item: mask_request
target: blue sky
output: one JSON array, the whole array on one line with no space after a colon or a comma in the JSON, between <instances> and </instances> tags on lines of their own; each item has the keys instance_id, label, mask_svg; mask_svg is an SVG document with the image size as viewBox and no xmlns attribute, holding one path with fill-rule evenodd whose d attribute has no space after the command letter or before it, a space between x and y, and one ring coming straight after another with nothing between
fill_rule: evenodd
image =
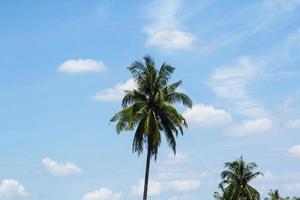
<instances>
[{"instance_id":1,"label":"blue sky","mask_svg":"<svg viewBox=\"0 0 300 200\"><path fill-rule=\"evenodd\" d=\"M64 200L125 200L140 199L141 181L144 175L145 159L143 155L139 157L131 152L132 133L117 135L113 124L109 124L110 117L120 109L120 99L124 90L135 87L126 68L134 61L148 54L156 60L157 66L166 61L177 68L172 80L183 80L182 90L193 99L194 107L190 110L178 107L190 124L183 137L178 137L177 156L173 157L166 143L162 144L157 162L151 165L150 195L153 200L178 200L211 199L217 188L224 162L234 160L243 154L247 161L255 161L265 175L253 183L263 195L270 189L279 189L283 195L300 195L300 86L300 0L211 1L206 0L119 1L4 1L0 0L0 70L1 90L0 107L0 145L2 149L0 153L0 199Z\"/></svg>"}]
</instances>

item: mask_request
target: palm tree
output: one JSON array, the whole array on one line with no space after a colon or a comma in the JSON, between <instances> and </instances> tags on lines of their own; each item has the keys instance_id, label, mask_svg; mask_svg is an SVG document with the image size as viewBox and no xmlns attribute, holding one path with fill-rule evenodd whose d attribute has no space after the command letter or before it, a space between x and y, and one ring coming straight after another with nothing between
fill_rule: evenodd
<instances>
[{"instance_id":1,"label":"palm tree","mask_svg":"<svg viewBox=\"0 0 300 200\"><path fill-rule=\"evenodd\" d=\"M223 184L219 184L219 190L220 188L221 192L214 192L214 196L215 200L229 200L229 195L227 190L225 189Z\"/></svg>"},{"instance_id":2,"label":"palm tree","mask_svg":"<svg viewBox=\"0 0 300 200\"><path fill-rule=\"evenodd\" d=\"M185 94L176 90L182 83L182 80L168 85L168 83L175 68L165 63L161 65L159 70L156 68L154 60L149 56L145 56L143 61L136 61L128 68L131 73L136 84L136 89L125 91L125 95L122 102L122 110L115 114L111 120L113 122L117 122L116 127L117 134L123 131L130 131L135 129L135 134L133 140L132 150L140 155L146 147L147 149L147 155L145 175L143 200L147 199L148 182L149 174L150 161L153 156L156 161L158 150L161 143L161 133L164 133L167 141L172 150L176 155L176 141L175 136L178 136L179 133L183 134L183 128L187 126L186 120L183 117L176 109L174 106L175 103L182 103L184 106L191 107L192 103L191 99Z\"/></svg>"},{"instance_id":3,"label":"palm tree","mask_svg":"<svg viewBox=\"0 0 300 200\"><path fill-rule=\"evenodd\" d=\"M264 199L267 200L285 200L285 198L280 197L279 192L278 190L273 190L275 191L271 190L270 191L268 194L270 196Z\"/></svg>"},{"instance_id":4,"label":"palm tree","mask_svg":"<svg viewBox=\"0 0 300 200\"><path fill-rule=\"evenodd\" d=\"M254 163L251 163L247 164L244 160L242 155L237 161L229 162L225 163L225 168L228 168L220 174L223 180L221 184L228 186L224 189L229 193L230 200L258 200L260 199L260 195L258 191L253 187L249 184L249 182L257 177L258 176L263 174L259 172L253 172L253 170L258 166Z\"/></svg>"}]
</instances>

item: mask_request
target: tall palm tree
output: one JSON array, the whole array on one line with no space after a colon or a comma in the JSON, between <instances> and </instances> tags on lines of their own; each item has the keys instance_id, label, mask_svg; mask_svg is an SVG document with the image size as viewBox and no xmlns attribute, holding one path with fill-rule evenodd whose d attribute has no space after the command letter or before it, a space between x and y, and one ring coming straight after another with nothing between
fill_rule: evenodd
<instances>
[{"instance_id":1,"label":"tall palm tree","mask_svg":"<svg viewBox=\"0 0 300 200\"><path fill-rule=\"evenodd\" d=\"M274 190L270 190L268 194L270 196L264 199L267 200L283 200L286 198L282 198L279 194L279 191L277 190L272 191Z\"/></svg>"},{"instance_id":2,"label":"tall palm tree","mask_svg":"<svg viewBox=\"0 0 300 200\"><path fill-rule=\"evenodd\" d=\"M149 56L145 56L143 61L136 61L128 68L131 73L136 84L136 89L125 91L125 95L122 102L122 110L115 114L111 120L113 122L117 122L116 127L117 133L124 131L130 131L135 129L135 134L133 140L132 151L141 154L146 147L147 151L147 155L145 175L143 200L147 199L148 184L150 161L153 156L156 161L158 150L161 143L161 133L164 133L167 141L172 150L176 155L176 141L175 136L178 136L179 133L183 134L183 128L187 126L186 119L178 112L174 106L175 103L182 103L184 106L191 107L192 103L191 99L185 94L176 90L182 83L182 80L168 85L168 83L175 68L165 63L161 65L160 69L156 68L154 60Z\"/></svg>"},{"instance_id":3,"label":"tall palm tree","mask_svg":"<svg viewBox=\"0 0 300 200\"><path fill-rule=\"evenodd\" d=\"M231 162L229 162L225 163L225 168L228 168L220 174L223 180L221 184L226 185L226 190L229 194L230 198L228 199L233 200L258 200L260 199L260 195L258 191L253 187L249 184L249 182L257 177L258 176L263 174L259 172L253 172L253 170L258 166L254 163L249 163L247 164L244 160L242 156L238 160Z\"/></svg>"}]
</instances>

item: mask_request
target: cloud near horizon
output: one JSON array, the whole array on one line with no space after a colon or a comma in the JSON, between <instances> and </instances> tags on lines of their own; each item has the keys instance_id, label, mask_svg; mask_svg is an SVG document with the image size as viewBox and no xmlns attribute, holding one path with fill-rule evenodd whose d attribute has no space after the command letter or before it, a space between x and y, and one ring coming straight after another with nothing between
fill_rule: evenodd
<instances>
[{"instance_id":1,"label":"cloud near horizon","mask_svg":"<svg viewBox=\"0 0 300 200\"><path fill-rule=\"evenodd\" d=\"M148 185L149 183L148 190L148 195L152 197L160 195L163 192L179 192L177 193L188 192L194 190L200 187L201 183L200 180L196 179L177 179L165 181L159 180L154 180L150 179ZM140 179L137 185L133 186L131 192L132 195L137 196L141 196L143 195L144 183L144 179Z\"/></svg>"}]
</instances>

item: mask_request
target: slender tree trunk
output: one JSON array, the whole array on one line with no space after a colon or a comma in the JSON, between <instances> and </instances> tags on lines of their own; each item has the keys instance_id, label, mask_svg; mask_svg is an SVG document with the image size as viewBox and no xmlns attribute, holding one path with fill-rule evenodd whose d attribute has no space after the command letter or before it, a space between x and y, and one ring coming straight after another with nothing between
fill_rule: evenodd
<instances>
[{"instance_id":1,"label":"slender tree trunk","mask_svg":"<svg viewBox=\"0 0 300 200\"><path fill-rule=\"evenodd\" d=\"M144 185L144 189L143 200L147 200L148 184L149 174L150 166L151 154L149 146L148 149L147 156L146 167L145 174Z\"/></svg>"}]
</instances>

